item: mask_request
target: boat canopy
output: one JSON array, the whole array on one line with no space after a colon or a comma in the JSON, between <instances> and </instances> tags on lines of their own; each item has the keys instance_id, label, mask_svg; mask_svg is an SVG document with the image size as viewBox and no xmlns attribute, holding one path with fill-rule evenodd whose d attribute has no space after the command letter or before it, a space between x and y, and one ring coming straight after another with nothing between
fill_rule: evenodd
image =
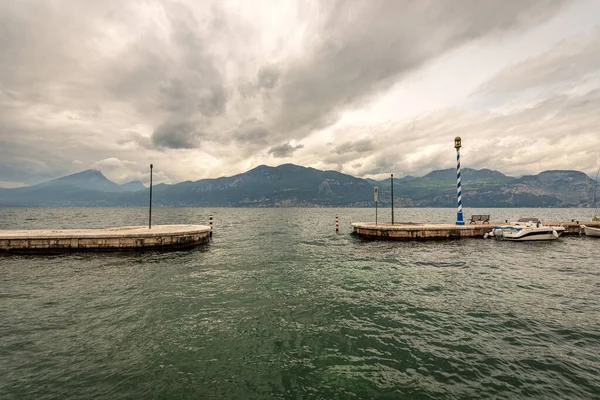
<instances>
[{"instance_id":1,"label":"boat canopy","mask_svg":"<svg viewBox=\"0 0 600 400\"><path fill-rule=\"evenodd\" d=\"M530 222L537 223L541 221L537 218L521 218L516 222Z\"/></svg>"}]
</instances>

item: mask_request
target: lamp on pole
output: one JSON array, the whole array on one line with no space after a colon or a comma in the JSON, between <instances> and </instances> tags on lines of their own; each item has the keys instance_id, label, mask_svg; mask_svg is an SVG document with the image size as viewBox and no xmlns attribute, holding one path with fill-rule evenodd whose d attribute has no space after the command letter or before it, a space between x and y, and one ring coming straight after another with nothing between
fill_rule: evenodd
<instances>
[{"instance_id":1,"label":"lamp on pole","mask_svg":"<svg viewBox=\"0 0 600 400\"><path fill-rule=\"evenodd\" d=\"M461 179L460 166L460 158L461 138L457 136L454 140L454 146L456 150L457 158L457 214L456 225L464 225L462 203Z\"/></svg>"},{"instance_id":2,"label":"lamp on pole","mask_svg":"<svg viewBox=\"0 0 600 400\"><path fill-rule=\"evenodd\" d=\"M151 225L152 207L152 178L153 164L150 164L150 182L149 201L149 229L151 229Z\"/></svg>"}]
</instances>

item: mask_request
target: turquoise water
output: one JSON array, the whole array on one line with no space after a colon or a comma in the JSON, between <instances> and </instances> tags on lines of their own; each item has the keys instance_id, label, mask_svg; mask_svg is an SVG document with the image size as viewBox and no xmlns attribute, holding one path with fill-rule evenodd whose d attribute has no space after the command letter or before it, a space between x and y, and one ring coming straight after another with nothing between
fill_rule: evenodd
<instances>
[{"instance_id":1,"label":"turquoise water","mask_svg":"<svg viewBox=\"0 0 600 400\"><path fill-rule=\"evenodd\" d=\"M215 399L478 398L598 398L600 394L600 239L567 237L555 242L517 243L478 239L430 242L367 242L351 236L350 221L374 220L373 209L153 209L153 223L207 223L209 214L215 215L213 243L191 251L0 257L0 398L64 399L99 398ZM0 229L95 227L146 224L146 209L0 209ZM493 221L533 216L548 220L590 219L590 209L478 209L465 213L491 213ZM396 221L452 222L455 216L450 209L396 209ZM335 214L340 215L340 233L334 233ZM381 220L389 219L389 209L380 211Z\"/></svg>"}]
</instances>

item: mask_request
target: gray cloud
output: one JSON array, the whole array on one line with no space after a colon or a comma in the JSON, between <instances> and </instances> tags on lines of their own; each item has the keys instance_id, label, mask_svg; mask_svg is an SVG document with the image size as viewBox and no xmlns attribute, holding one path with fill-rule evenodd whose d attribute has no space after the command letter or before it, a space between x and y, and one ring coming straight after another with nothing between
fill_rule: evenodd
<instances>
[{"instance_id":1,"label":"gray cloud","mask_svg":"<svg viewBox=\"0 0 600 400\"><path fill-rule=\"evenodd\" d=\"M372 139L362 139L357 141L348 141L343 143L335 148L334 151L337 154L342 154L356 152L361 153L368 152L376 148Z\"/></svg>"},{"instance_id":2,"label":"gray cloud","mask_svg":"<svg viewBox=\"0 0 600 400\"><path fill-rule=\"evenodd\" d=\"M281 72L277 66L273 65L267 65L260 68L257 77L257 86L260 88L273 89L277 85Z\"/></svg>"},{"instance_id":3,"label":"gray cloud","mask_svg":"<svg viewBox=\"0 0 600 400\"><path fill-rule=\"evenodd\" d=\"M587 35L574 37L563 41L549 51L528 59L518 64L505 69L483 87L485 92L492 93L518 92L537 88L546 91L550 88L562 90L571 87L584 80L586 75L592 73L598 73L600 69L600 31L596 31Z\"/></svg>"},{"instance_id":4,"label":"gray cloud","mask_svg":"<svg viewBox=\"0 0 600 400\"><path fill-rule=\"evenodd\" d=\"M202 134L198 132L196 124L189 121L168 121L157 127L152 136L153 143L158 147L174 149L190 149L198 146L200 141L199 140Z\"/></svg>"},{"instance_id":5,"label":"gray cloud","mask_svg":"<svg viewBox=\"0 0 600 400\"><path fill-rule=\"evenodd\" d=\"M278 131L288 132L303 128L304 135L312 129L321 128L337 120L339 112L351 105L358 106L375 94L389 87L394 80L442 53L469 40L514 27L521 28L537 23L553 15L560 7L562 2L547 0L526 2L515 0L501 2L491 1L465 0L456 2L438 2L430 1L408 2L371 1L350 3L340 2L333 7L323 23L309 57L289 67L281 76L281 110L274 120ZM302 132L295 137L302 137Z\"/></svg>"},{"instance_id":6,"label":"gray cloud","mask_svg":"<svg viewBox=\"0 0 600 400\"><path fill-rule=\"evenodd\" d=\"M242 122L239 127L235 131L233 135L235 140L241 143L250 143L255 144L262 145L266 144L268 139L269 133L266 127L262 122L255 119L249 119Z\"/></svg>"},{"instance_id":7,"label":"gray cloud","mask_svg":"<svg viewBox=\"0 0 600 400\"><path fill-rule=\"evenodd\" d=\"M393 168L414 172L445 164L437 159L441 150L433 149L450 135L479 131L478 135L497 146L498 132L519 132L533 144L533 129L545 133L536 140L562 142L562 137L584 137L593 124L591 106L598 104L593 96L560 97L561 92L581 76L598 71L598 32L594 32L587 38L568 41L551 51L506 70L487 85L486 97L539 87L541 92L553 81L567 82L551 96L554 103L533 104L529 110L502 116L448 110L421 117L410 127L398 123L389 131L375 127L367 132L350 127L338 146L315 145L314 159L289 142L300 140L309 149L307 136L338 121L343 112L357 110L420 67L471 40L501 40L503 35L538 26L562 10L563 1L541 0L520 1L460 0L451 3L428 1L373 1L298 3L298 27L282 33L273 46L265 44L275 31L262 32L263 26L219 2L108 1L78 1L63 5L50 0L41 3L3 2L0 23L0 181L29 182L85 168L107 159L129 160L133 163L122 167L131 175L149 160L163 164L166 179L197 178L187 164L184 168L172 159L211 157L219 163L214 169L199 168L200 173L219 174L268 157L300 157L307 163L328 163L340 168L350 164L362 174ZM423 157L401 156L406 150L393 144L399 138L424 153ZM542 162L527 154L522 156L525 164L510 168L524 170ZM552 119L550 130L543 123L525 118ZM581 164L589 168L592 158L584 153ZM295 38L295 32L302 31L302 40Z\"/></svg>"},{"instance_id":8,"label":"gray cloud","mask_svg":"<svg viewBox=\"0 0 600 400\"><path fill-rule=\"evenodd\" d=\"M304 147L302 144L297 145L292 147L289 143L285 143L277 146L275 146L269 149L268 154L270 154L277 158L282 158L291 156L295 151Z\"/></svg>"}]
</instances>

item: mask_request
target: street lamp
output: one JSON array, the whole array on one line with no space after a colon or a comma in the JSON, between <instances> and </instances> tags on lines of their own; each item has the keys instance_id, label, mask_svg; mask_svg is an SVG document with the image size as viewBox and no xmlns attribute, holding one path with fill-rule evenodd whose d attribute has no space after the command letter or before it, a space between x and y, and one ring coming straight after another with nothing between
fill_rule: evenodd
<instances>
[{"instance_id":1,"label":"street lamp","mask_svg":"<svg viewBox=\"0 0 600 400\"><path fill-rule=\"evenodd\" d=\"M460 158L461 138L457 136L454 140L454 146L456 150L457 154L457 214L456 225L464 225L462 205L461 177L460 168Z\"/></svg>"}]
</instances>

